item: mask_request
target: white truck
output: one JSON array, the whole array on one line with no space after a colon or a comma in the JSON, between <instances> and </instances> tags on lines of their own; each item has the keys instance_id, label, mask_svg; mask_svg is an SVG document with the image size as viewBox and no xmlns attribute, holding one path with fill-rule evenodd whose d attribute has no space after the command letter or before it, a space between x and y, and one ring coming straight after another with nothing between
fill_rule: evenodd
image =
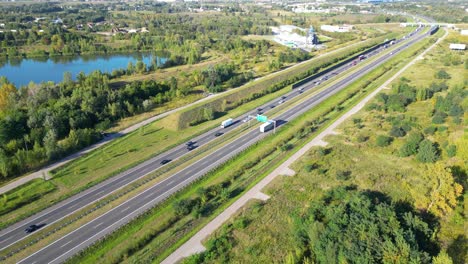
<instances>
[{"instance_id":1,"label":"white truck","mask_svg":"<svg viewBox=\"0 0 468 264\"><path fill-rule=\"evenodd\" d=\"M260 132L264 133L265 132L273 128L274 127L274 123L270 121L269 121L265 123L263 123L260 127Z\"/></svg>"},{"instance_id":2,"label":"white truck","mask_svg":"<svg viewBox=\"0 0 468 264\"><path fill-rule=\"evenodd\" d=\"M233 124L233 119L231 118L228 119L222 122L220 127L223 128L225 128Z\"/></svg>"}]
</instances>

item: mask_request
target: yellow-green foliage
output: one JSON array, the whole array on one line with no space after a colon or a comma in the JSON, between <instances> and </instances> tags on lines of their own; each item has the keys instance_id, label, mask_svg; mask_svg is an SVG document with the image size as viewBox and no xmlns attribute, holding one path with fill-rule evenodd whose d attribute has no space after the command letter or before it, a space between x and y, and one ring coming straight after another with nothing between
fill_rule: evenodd
<instances>
[{"instance_id":1,"label":"yellow-green foliage","mask_svg":"<svg viewBox=\"0 0 468 264\"><path fill-rule=\"evenodd\" d=\"M161 124L166 128L174 130L179 130L184 129L194 124L200 123L209 119L206 112L211 111L212 113L223 112L234 108L246 102L277 90L300 80L318 71L319 69L324 68L345 58L356 52L361 51L382 42L384 38L390 37L387 36L363 42L350 49L310 60L293 68L277 73L257 81L249 83L239 88L229 92L212 100L194 106L173 114L162 120Z\"/></svg>"}]
</instances>

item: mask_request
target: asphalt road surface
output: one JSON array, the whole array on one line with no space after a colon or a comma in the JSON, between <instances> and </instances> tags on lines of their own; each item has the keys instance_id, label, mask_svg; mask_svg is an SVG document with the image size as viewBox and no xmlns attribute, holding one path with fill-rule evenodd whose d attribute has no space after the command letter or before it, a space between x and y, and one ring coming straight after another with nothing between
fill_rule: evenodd
<instances>
[{"instance_id":1,"label":"asphalt road surface","mask_svg":"<svg viewBox=\"0 0 468 264\"><path fill-rule=\"evenodd\" d=\"M175 174L104 214L63 237L25 259L19 263L57 263L62 262L74 254L90 245L100 238L128 222L136 216L147 210L212 169L240 152L266 135L255 130L248 133L183 170ZM11 227L0 232L0 247L3 248L22 239L27 236L23 229L32 224L50 224L57 221L83 207L98 200L161 167L160 163L163 159L174 160L189 152L183 144L87 190ZM409 40L407 44L392 53L383 57L321 92L297 106L292 108L275 118L284 122L288 121L303 113L343 88L361 76L379 65L409 45L410 45L423 37ZM273 106L277 106L280 100L288 100L295 96L300 96L301 90L314 89L317 79L286 94L284 99L279 98L261 107L264 113ZM223 129L215 129L193 139L199 147L214 139L215 132L227 133L243 123L237 122L230 127ZM353 66L352 62L334 70L335 75ZM236 119L236 121L243 120L249 115L256 115L257 109ZM367 56L375 55L383 49L377 49Z\"/></svg>"}]
</instances>

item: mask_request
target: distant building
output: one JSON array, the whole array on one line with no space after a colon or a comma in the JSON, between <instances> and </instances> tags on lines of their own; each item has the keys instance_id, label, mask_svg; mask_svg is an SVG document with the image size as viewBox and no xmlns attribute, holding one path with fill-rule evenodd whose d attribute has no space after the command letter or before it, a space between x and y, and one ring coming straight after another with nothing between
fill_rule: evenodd
<instances>
[{"instance_id":1,"label":"distant building","mask_svg":"<svg viewBox=\"0 0 468 264\"><path fill-rule=\"evenodd\" d=\"M351 25L335 25L337 26L331 25L322 25L321 28L321 30L329 32L339 32L343 33L346 32L350 32L353 28L353 26Z\"/></svg>"},{"instance_id":2,"label":"distant building","mask_svg":"<svg viewBox=\"0 0 468 264\"><path fill-rule=\"evenodd\" d=\"M306 44L309 45L317 45L319 44L319 40L315 32L313 27L311 26L309 29L308 33L307 31Z\"/></svg>"},{"instance_id":3,"label":"distant building","mask_svg":"<svg viewBox=\"0 0 468 264\"><path fill-rule=\"evenodd\" d=\"M461 32L461 35L468 35L468 30L461 30L460 34Z\"/></svg>"},{"instance_id":4,"label":"distant building","mask_svg":"<svg viewBox=\"0 0 468 264\"><path fill-rule=\"evenodd\" d=\"M453 44L453 43L449 45L449 48L452 50L465 50L466 48L466 44Z\"/></svg>"}]
</instances>

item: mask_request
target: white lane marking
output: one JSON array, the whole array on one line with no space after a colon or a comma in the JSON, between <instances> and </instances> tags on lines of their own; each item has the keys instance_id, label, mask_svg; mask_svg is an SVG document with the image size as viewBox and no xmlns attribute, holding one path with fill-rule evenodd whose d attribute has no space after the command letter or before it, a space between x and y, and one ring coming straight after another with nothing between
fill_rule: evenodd
<instances>
[{"instance_id":1,"label":"white lane marking","mask_svg":"<svg viewBox=\"0 0 468 264\"><path fill-rule=\"evenodd\" d=\"M80 205L78 202L77 204L70 206L69 209L71 209Z\"/></svg>"},{"instance_id":2,"label":"white lane marking","mask_svg":"<svg viewBox=\"0 0 468 264\"><path fill-rule=\"evenodd\" d=\"M95 196L96 196L104 192L104 190L103 190L99 192L94 195Z\"/></svg>"},{"instance_id":3,"label":"white lane marking","mask_svg":"<svg viewBox=\"0 0 468 264\"><path fill-rule=\"evenodd\" d=\"M59 247L61 247L62 248L71 243L73 240L70 240L70 241L66 243Z\"/></svg>"},{"instance_id":4,"label":"white lane marking","mask_svg":"<svg viewBox=\"0 0 468 264\"><path fill-rule=\"evenodd\" d=\"M130 206L127 207L121 210L121 212L128 211L126 210L130 209Z\"/></svg>"},{"instance_id":5,"label":"white lane marking","mask_svg":"<svg viewBox=\"0 0 468 264\"><path fill-rule=\"evenodd\" d=\"M98 226L100 226L105 223L103 222L100 223L94 226L95 230Z\"/></svg>"},{"instance_id":6,"label":"white lane marking","mask_svg":"<svg viewBox=\"0 0 468 264\"><path fill-rule=\"evenodd\" d=\"M169 182L165 185L167 186L175 182L175 180L173 180Z\"/></svg>"}]
</instances>

